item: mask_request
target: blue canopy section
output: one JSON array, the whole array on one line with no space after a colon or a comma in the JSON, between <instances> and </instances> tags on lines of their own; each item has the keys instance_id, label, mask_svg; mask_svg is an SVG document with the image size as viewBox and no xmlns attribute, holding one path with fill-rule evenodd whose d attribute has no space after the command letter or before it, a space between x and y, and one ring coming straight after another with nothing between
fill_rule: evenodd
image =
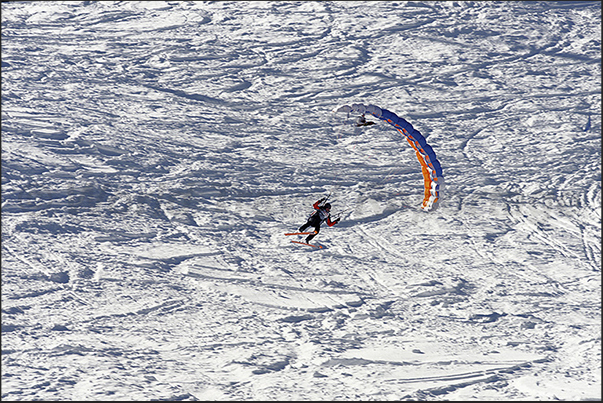
<instances>
[{"instance_id":1,"label":"blue canopy section","mask_svg":"<svg viewBox=\"0 0 603 403\"><path fill-rule=\"evenodd\" d=\"M381 112L380 116L374 115L380 119L388 122L398 129L404 129L403 134L408 137L410 136L413 139L418 143L423 151L422 154L429 157L429 161L433 166L438 177L442 177L443 175L441 166L432 147L427 142L423 135L417 130L407 121L389 110L380 108Z\"/></svg>"}]
</instances>

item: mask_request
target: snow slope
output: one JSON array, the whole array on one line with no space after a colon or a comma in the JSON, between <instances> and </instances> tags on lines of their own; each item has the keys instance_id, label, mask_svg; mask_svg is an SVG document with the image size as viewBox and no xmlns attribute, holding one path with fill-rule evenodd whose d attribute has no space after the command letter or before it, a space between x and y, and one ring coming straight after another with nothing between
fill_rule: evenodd
<instances>
[{"instance_id":1,"label":"snow slope","mask_svg":"<svg viewBox=\"0 0 603 403\"><path fill-rule=\"evenodd\" d=\"M2 6L2 399L16 400L601 400L601 2L55 2L3 2ZM423 196L421 168L412 150L387 123L355 129L350 118L332 113L337 106L356 102L381 106L408 120L427 138L442 165L446 184L439 210L425 214L419 207ZM342 222L315 237L322 250L291 244L283 233L297 229L311 211L312 203L332 191L333 213L342 213Z\"/></svg>"}]
</instances>

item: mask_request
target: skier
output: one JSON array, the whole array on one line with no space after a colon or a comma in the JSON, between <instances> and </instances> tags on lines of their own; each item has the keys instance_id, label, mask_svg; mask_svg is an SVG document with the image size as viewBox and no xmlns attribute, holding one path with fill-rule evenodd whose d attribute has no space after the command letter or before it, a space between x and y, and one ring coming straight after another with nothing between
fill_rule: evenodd
<instances>
[{"instance_id":1,"label":"skier","mask_svg":"<svg viewBox=\"0 0 603 403\"><path fill-rule=\"evenodd\" d=\"M326 203L322 206L319 205L327 198L322 198L312 205L315 210L309 217L307 222L299 228L299 232L304 232L307 228L311 226L315 228L315 234L310 234L305 240L307 244L312 239L320 232L320 226L325 220L329 227L331 227L338 223L341 220L338 218L332 221L330 217L330 211L331 207L330 203Z\"/></svg>"},{"instance_id":2,"label":"skier","mask_svg":"<svg viewBox=\"0 0 603 403\"><path fill-rule=\"evenodd\" d=\"M366 124L366 120L364 114L363 114L357 118L356 121L356 126L361 126Z\"/></svg>"}]
</instances>

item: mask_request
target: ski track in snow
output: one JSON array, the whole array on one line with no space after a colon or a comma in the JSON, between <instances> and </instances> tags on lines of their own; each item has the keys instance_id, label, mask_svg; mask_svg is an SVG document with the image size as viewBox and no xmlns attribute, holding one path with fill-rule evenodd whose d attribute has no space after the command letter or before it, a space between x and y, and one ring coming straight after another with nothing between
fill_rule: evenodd
<instances>
[{"instance_id":1,"label":"ski track in snow","mask_svg":"<svg viewBox=\"0 0 603 403\"><path fill-rule=\"evenodd\" d=\"M595 2L157 2L2 2L2 399L13 400L601 400L601 7ZM332 112L339 104L372 103L404 117L427 138L442 164L445 180L440 209L429 213L421 212L422 174L411 148L385 123L354 129L352 119ZM339 226L322 228L315 240L324 250L292 244L282 233L299 228L311 210L312 202L331 192L334 212L343 215Z\"/></svg>"}]
</instances>

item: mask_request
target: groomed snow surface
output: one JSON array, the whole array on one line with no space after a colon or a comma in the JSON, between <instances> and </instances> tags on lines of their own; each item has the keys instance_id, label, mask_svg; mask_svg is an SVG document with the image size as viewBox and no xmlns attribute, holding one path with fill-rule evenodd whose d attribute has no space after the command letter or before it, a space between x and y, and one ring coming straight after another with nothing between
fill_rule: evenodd
<instances>
[{"instance_id":1,"label":"groomed snow surface","mask_svg":"<svg viewBox=\"0 0 603 403\"><path fill-rule=\"evenodd\" d=\"M2 2L2 400L601 400L601 2L575 2L63 2ZM351 124L356 117L333 113L339 104L375 104L405 118L428 139L443 167L445 182L439 210L422 212L423 178L414 152L390 125L381 122L359 129ZM312 210L311 204L330 193L334 212L343 218L335 228L323 227L315 240L323 249L292 244L283 234L298 229Z\"/></svg>"}]
</instances>

